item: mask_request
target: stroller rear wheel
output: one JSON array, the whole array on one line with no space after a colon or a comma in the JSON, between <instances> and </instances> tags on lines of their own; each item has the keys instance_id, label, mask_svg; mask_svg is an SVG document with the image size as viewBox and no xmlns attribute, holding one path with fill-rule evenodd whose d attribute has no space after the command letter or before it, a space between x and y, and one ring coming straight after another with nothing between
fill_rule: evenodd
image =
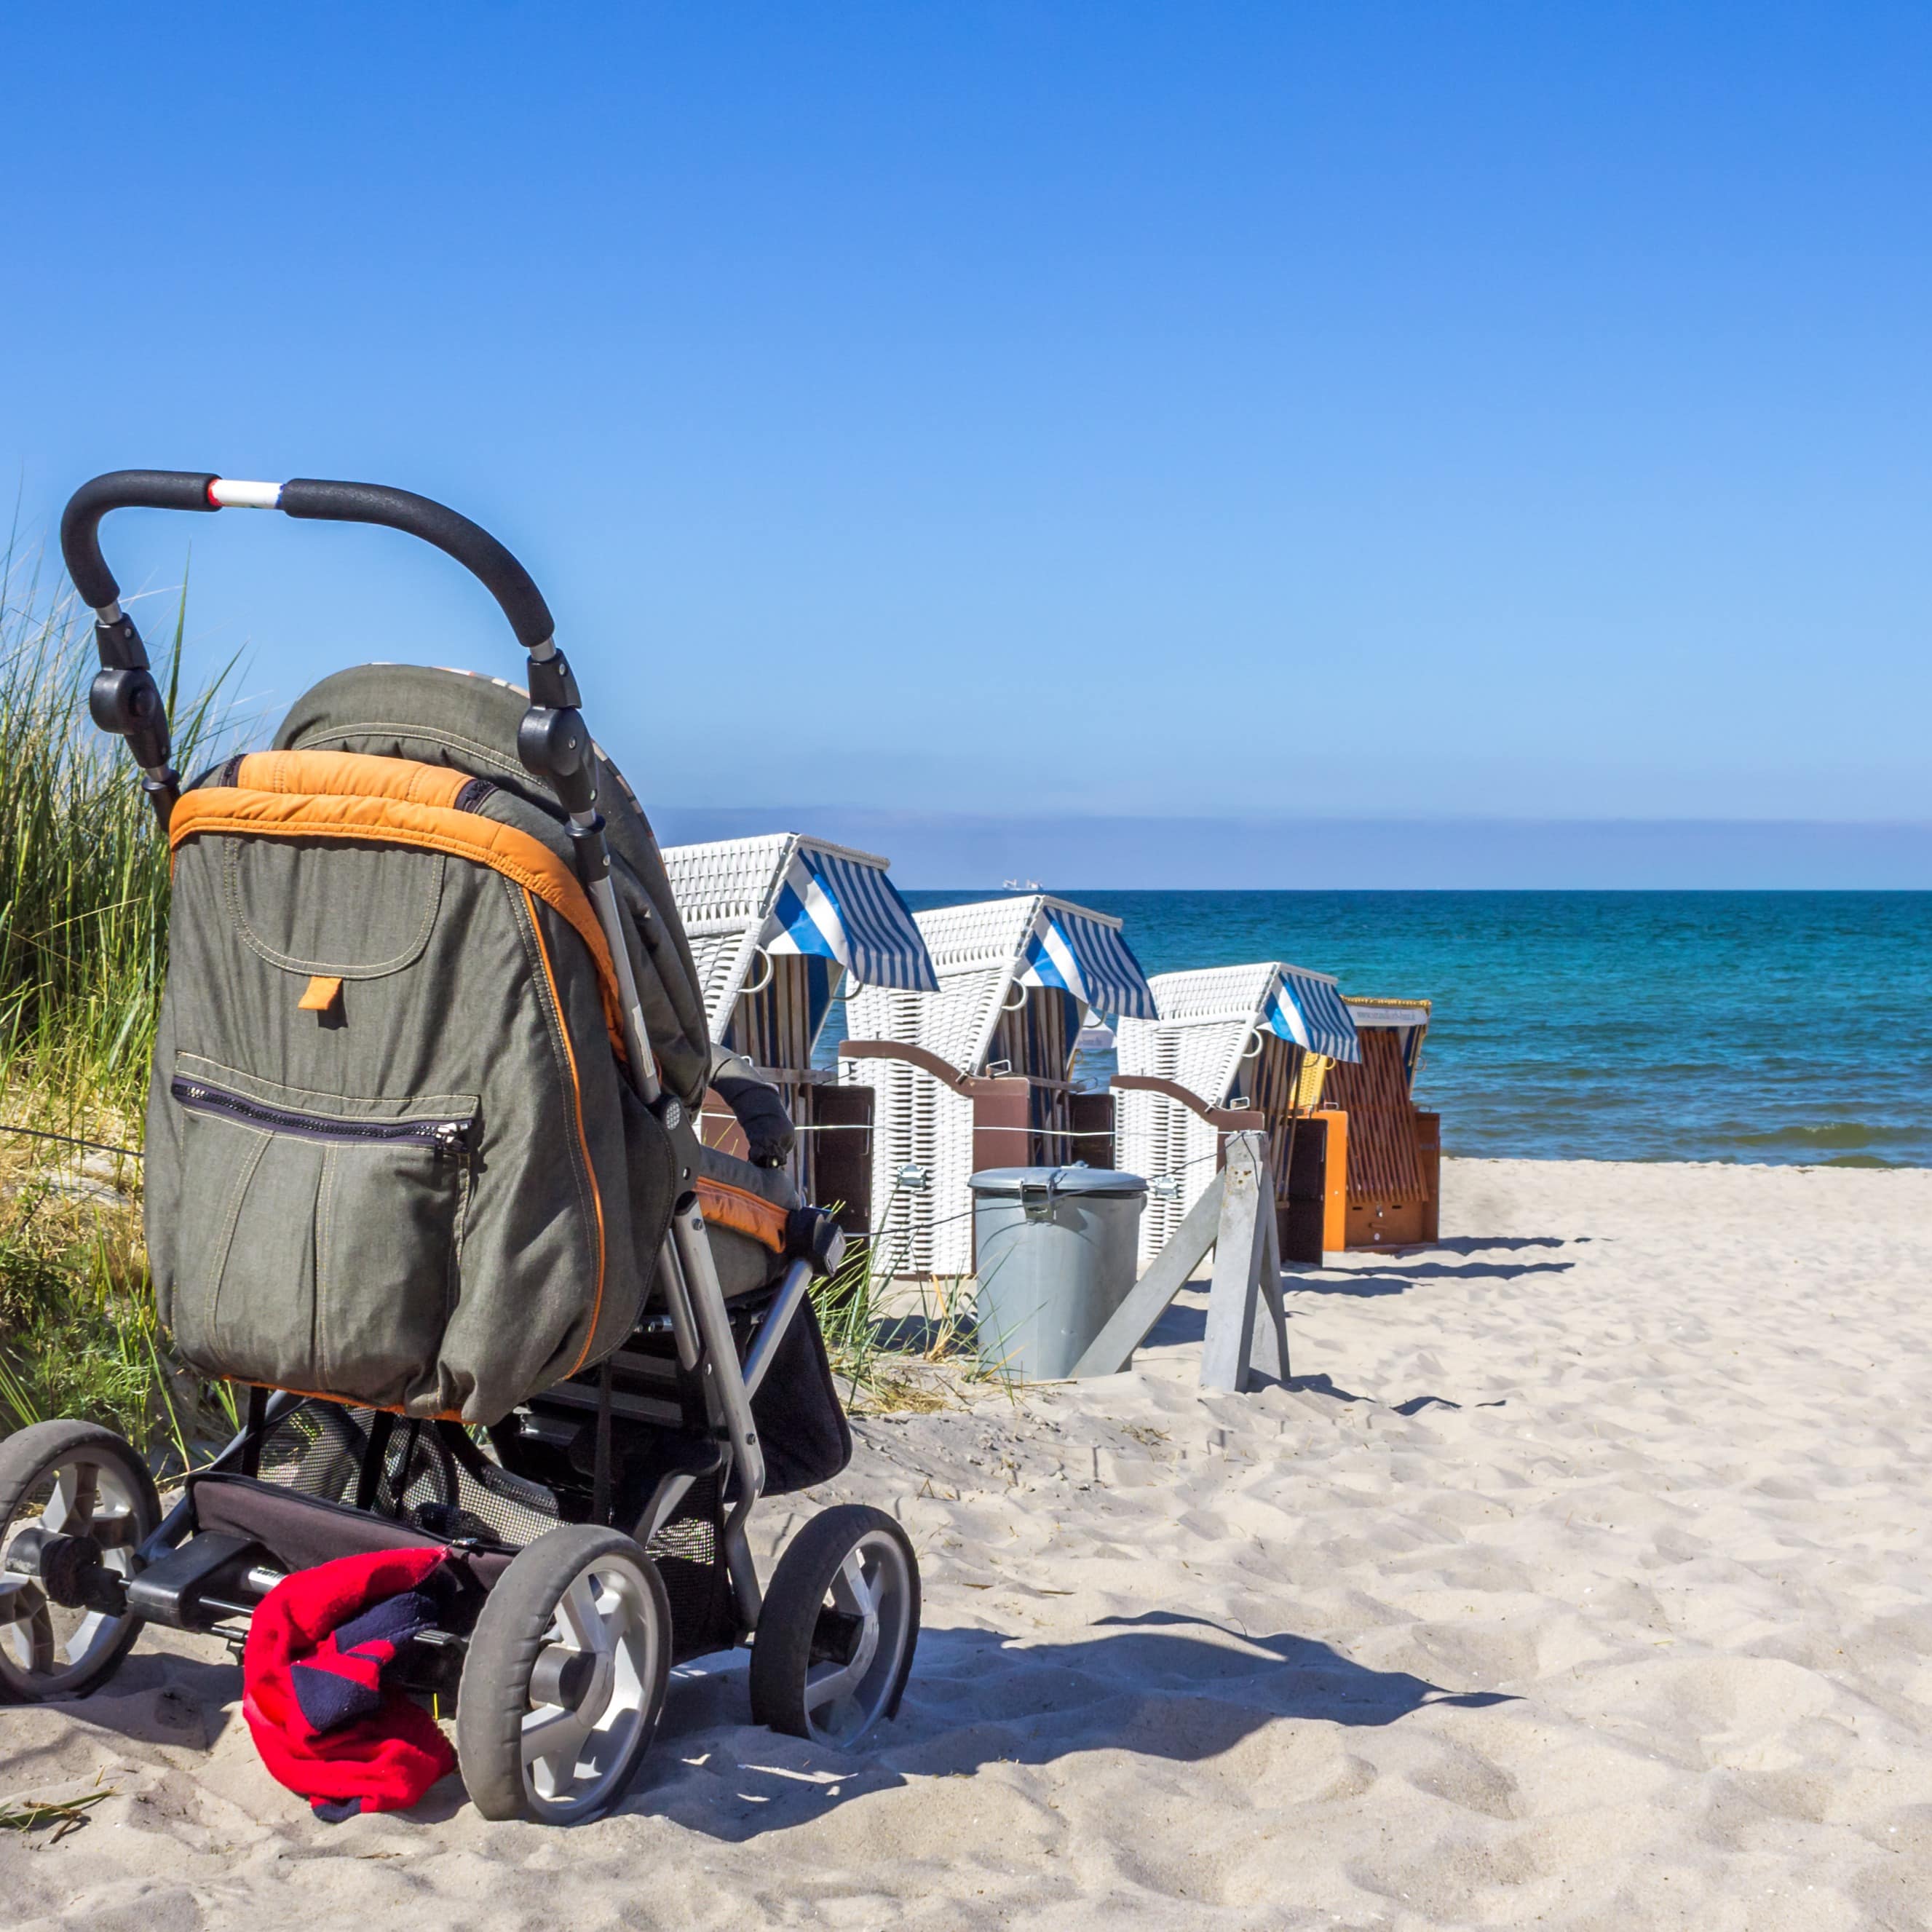
<instances>
[{"instance_id":1,"label":"stroller rear wheel","mask_svg":"<svg viewBox=\"0 0 1932 1932\"><path fill-rule=\"evenodd\" d=\"M906 1533L891 1516L875 1508L853 1504L828 1509L809 1521L786 1549L772 1578L753 1639L750 1684L754 1718L774 1730L842 1748L857 1743L881 1718L896 1715L910 1669L920 1625L920 1604L917 1562Z\"/></svg>"},{"instance_id":2,"label":"stroller rear wheel","mask_svg":"<svg viewBox=\"0 0 1932 1932\"><path fill-rule=\"evenodd\" d=\"M78 1420L54 1420L34 1424L0 1442L0 1696L23 1702L83 1696L110 1675L134 1640L142 1621L136 1614L89 1606L84 1595L87 1577L102 1570L124 1580L136 1571L136 1549L156 1529L160 1514L155 1484L145 1464L122 1437L104 1427ZM44 1558L56 1563L69 1586L56 1595L40 1567ZM119 1585L108 1582L106 1601L118 1600Z\"/></svg>"},{"instance_id":3,"label":"stroller rear wheel","mask_svg":"<svg viewBox=\"0 0 1932 1932\"><path fill-rule=\"evenodd\" d=\"M597 1816L620 1796L656 1730L664 1704L672 1636L668 1600L656 1566L638 1544L620 1533L580 1524L552 1529L518 1554L491 1588L479 1616L460 1679L456 1726L459 1766L472 1801L485 1817L569 1824Z\"/></svg>"}]
</instances>

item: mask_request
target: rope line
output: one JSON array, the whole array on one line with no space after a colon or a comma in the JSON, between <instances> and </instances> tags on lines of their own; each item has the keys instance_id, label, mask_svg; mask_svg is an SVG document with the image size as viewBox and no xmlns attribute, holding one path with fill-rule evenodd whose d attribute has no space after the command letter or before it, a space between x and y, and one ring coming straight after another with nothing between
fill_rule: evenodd
<instances>
[{"instance_id":1,"label":"rope line","mask_svg":"<svg viewBox=\"0 0 1932 1932\"><path fill-rule=\"evenodd\" d=\"M1052 1139L1112 1139L1115 1137L1111 1130L1077 1130L1058 1128L1020 1129L1016 1127L1000 1131L1025 1132ZM793 1124L792 1132L797 1135L840 1132L869 1132L875 1131L874 1124L856 1123ZM720 1120L720 1116L711 1115L703 1117L708 1120Z\"/></svg>"},{"instance_id":2,"label":"rope line","mask_svg":"<svg viewBox=\"0 0 1932 1932\"><path fill-rule=\"evenodd\" d=\"M22 1136L124 1155L138 1160L145 1158L140 1150L0 1122L0 1133Z\"/></svg>"},{"instance_id":3,"label":"rope line","mask_svg":"<svg viewBox=\"0 0 1932 1932\"><path fill-rule=\"evenodd\" d=\"M110 1152L138 1160L145 1159L142 1150L124 1146L0 1122L0 1133L33 1138L100 1151ZM872 1132L874 1127L864 1123L795 1125L793 1130L796 1134L837 1132ZM1062 1139L1112 1138L1105 1130L1043 1130L1047 1137ZM1210 1153L1184 1163L1176 1173L1218 1156ZM958 1215L948 1219L964 1218Z\"/></svg>"}]
</instances>

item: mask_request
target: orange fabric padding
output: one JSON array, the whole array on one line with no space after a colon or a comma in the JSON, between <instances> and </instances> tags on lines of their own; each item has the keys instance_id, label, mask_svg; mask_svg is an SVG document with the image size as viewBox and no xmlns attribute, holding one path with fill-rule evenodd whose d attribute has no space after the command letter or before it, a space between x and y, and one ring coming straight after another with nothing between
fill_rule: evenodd
<instances>
[{"instance_id":1,"label":"orange fabric padding","mask_svg":"<svg viewBox=\"0 0 1932 1932\"><path fill-rule=\"evenodd\" d=\"M756 1240L778 1253L784 1253L787 1245L788 1210L749 1191L707 1177L700 1177L696 1183L700 1209L706 1223L726 1227Z\"/></svg>"},{"instance_id":2,"label":"orange fabric padding","mask_svg":"<svg viewBox=\"0 0 1932 1932\"><path fill-rule=\"evenodd\" d=\"M254 754L243 765L287 758L327 761L340 782L366 780L370 789L290 793L220 786L200 788L184 793L173 808L168 833L171 852L188 838L203 835L345 839L441 851L486 866L511 879L565 917L587 946L598 979L607 1028L619 1059L626 1058L621 1000L611 956L587 894L569 867L539 841L516 828L448 806L393 795L385 786L409 782L379 768L389 766L467 782L434 768L356 753Z\"/></svg>"},{"instance_id":3,"label":"orange fabric padding","mask_svg":"<svg viewBox=\"0 0 1932 1932\"><path fill-rule=\"evenodd\" d=\"M247 754L238 761L236 789L286 794L313 794L386 797L426 806L451 806L471 778L462 771L402 759L330 751L286 750Z\"/></svg>"}]
</instances>

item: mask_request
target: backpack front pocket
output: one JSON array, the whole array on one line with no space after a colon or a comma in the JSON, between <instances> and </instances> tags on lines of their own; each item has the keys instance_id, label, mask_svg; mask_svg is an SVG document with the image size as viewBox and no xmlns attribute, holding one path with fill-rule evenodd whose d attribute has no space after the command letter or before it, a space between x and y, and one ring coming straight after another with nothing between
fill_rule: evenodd
<instances>
[{"instance_id":1,"label":"backpack front pocket","mask_svg":"<svg viewBox=\"0 0 1932 1932\"><path fill-rule=\"evenodd\" d=\"M186 1053L178 1054L170 1093L185 1114L180 1263L171 1306L176 1339L184 1357L206 1372L385 1407L434 1395L439 1348L455 1300L464 1218L471 1185L479 1100L472 1094L362 1099L284 1088Z\"/></svg>"}]
</instances>

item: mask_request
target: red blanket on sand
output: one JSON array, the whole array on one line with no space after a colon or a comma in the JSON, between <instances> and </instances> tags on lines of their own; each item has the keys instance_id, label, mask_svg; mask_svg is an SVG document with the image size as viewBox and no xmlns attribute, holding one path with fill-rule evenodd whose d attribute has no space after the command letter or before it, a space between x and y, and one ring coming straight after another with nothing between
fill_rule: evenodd
<instances>
[{"instance_id":1,"label":"red blanket on sand","mask_svg":"<svg viewBox=\"0 0 1932 1932\"><path fill-rule=\"evenodd\" d=\"M416 1804L437 1780L456 1768L455 1754L432 1717L401 1691L383 1688L382 1672L411 1635L435 1619L434 1599L417 1593L447 1554L440 1546L342 1558L287 1576L256 1608L244 1648L243 1712L270 1773L323 1812L398 1810Z\"/></svg>"}]
</instances>

